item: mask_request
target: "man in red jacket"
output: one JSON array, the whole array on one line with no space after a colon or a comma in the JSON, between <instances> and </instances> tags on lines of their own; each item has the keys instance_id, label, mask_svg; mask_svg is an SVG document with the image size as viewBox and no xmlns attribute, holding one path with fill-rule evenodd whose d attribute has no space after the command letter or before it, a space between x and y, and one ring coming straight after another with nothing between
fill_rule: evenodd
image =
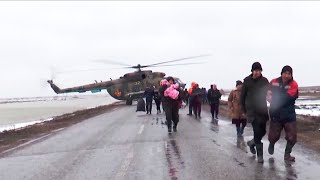
<instances>
[{"instance_id":1,"label":"man in red jacket","mask_svg":"<svg viewBox=\"0 0 320 180\"><path fill-rule=\"evenodd\" d=\"M268 150L269 154L274 154L274 144L280 139L281 132L284 128L286 136L287 144L285 149L284 160L289 161L295 161L295 157L291 155L292 149L295 144L297 140L296 114L295 111L295 101L298 97L298 84L293 78L292 74L293 70L290 66L286 65L282 69L280 77L273 79L270 83L271 89L268 93L270 98L267 98L270 103L270 115L271 119L269 133L268 138L270 143Z\"/></svg>"}]
</instances>

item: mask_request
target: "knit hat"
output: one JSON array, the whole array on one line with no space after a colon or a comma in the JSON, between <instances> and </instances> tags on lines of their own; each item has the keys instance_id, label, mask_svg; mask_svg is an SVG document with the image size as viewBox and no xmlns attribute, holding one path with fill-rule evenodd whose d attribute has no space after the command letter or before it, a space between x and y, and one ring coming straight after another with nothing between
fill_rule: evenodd
<instances>
[{"instance_id":1,"label":"knit hat","mask_svg":"<svg viewBox=\"0 0 320 180\"><path fill-rule=\"evenodd\" d=\"M260 63L258 62L254 62L252 65L251 73L252 72L255 70L261 70L262 72L262 67Z\"/></svg>"},{"instance_id":2,"label":"knit hat","mask_svg":"<svg viewBox=\"0 0 320 180\"><path fill-rule=\"evenodd\" d=\"M244 84L241 82L243 81L238 80L236 82L236 86Z\"/></svg>"},{"instance_id":3,"label":"knit hat","mask_svg":"<svg viewBox=\"0 0 320 180\"><path fill-rule=\"evenodd\" d=\"M287 65L283 67L281 71L281 76L284 72L288 72L292 75L293 72L292 68L288 65Z\"/></svg>"}]
</instances>

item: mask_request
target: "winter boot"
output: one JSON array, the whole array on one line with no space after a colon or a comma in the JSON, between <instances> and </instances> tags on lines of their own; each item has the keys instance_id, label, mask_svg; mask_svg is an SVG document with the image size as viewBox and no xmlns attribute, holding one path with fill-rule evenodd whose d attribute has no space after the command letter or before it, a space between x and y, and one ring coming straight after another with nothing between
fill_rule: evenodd
<instances>
[{"instance_id":1,"label":"winter boot","mask_svg":"<svg viewBox=\"0 0 320 180\"><path fill-rule=\"evenodd\" d=\"M263 163L264 162L263 155L263 143L259 143L261 144L256 144L257 154L258 163Z\"/></svg>"},{"instance_id":2,"label":"winter boot","mask_svg":"<svg viewBox=\"0 0 320 180\"><path fill-rule=\"evenodd\" d=\"M255 144L253 139L249 141L248 140L247 144L249 147L252 154L256 154Z\"/></svg>"},{"instance_id":3,"label":"winter boot","mask_svg":"<svg viewBox=\"0 0 320 180\"><path fill-rule=\"evenodd\" d=\"M291 154L285 154L284 156L284 160L287 161L295 162L295 157L290 155Z\"/></svg>"},{"instance_id":4,"label":"winter boot","mask_svg":"<svg viewBox=\"0 0 320 180\"><path fill-rule=\"evenodd\" d=\"M286 161L290 161L294 162L295 161L295 157L290 155L291 151L292 153L292 149L294 145L294 144L287 142L286 148L285 151L284 160Z\"/></svg>"},{"instance_id":5,"label":"winter boot","mask_svg":"<svg viewBox=\"0 0 320 180\"><path fill-rule=\"evenodd\" d=\"M246 127L241 127L240 130L241 136L242 136L244 132L244 128Z\"/></svg>"},{"instance_id":6,"label":"winter boot","mask_svg":"<svg viewBox=\"0 0 320 180\"><path fill-rule=\"evenodd\" d=\"M270 155L273 155L274 153L274 143L269 142L271 143L269 143L268 151Z\"/></svg>"},{"instance_id":7,"label":"winter boot","mask_svg":"<svg viewBox=\"0 0 320 180\"><path fill-rule=\"evenodd\" d=\"M177 124L173 126L173 132L177 132Z\"/></svg>"},{"instance_id":8,"label":"winter boot","mask_svg":"<svg viewBox=\"0 0 320 180\"><path fill-rule=\"evenodd\" d=\"M171 133L172 131L172 127L170 126L168 126L168 133Z\"/></svg>"}]
</instances>

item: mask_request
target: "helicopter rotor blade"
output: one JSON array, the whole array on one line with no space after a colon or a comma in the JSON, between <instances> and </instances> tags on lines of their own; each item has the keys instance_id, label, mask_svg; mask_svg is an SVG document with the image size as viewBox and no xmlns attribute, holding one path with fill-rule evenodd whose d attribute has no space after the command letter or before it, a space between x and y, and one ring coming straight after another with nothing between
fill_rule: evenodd
<instances>
[{"instance_id":1,"label":"helicopter rotor blade","mask_svg":"<svg viewBox=\"0 0 320 180\"><path fill-rule=\"evenodd\" d=\"M183 58L173 60L161 62L160 63L156 63L147 65L144 66L148 67L156 65L164 64L168 63L181 61L191 59L202 57L211 56L209 55L201 55L197 56L194 56Z\"/></svg>"},{"instance_id":2,"label":"helicopter rotor blade","mask_svg":"<svg viewBox=\"0 0 320 180\"><path fill-rule=\"evenodd\" d=\"M136 69L145 68L150 66L140 65L141 66L137 65L136 66L124 67L122 68L126 68L131 69L131 68Z\"/></svg>"},{"instance_id":3,"label":"helicopter rotor blade","mask_svg":"<svg viewBox=\"0 0 320 180\"><path fill-rule=\"evenodd\" d=\"M174 64L162 65L148 66L151 67L157 67L172 66L178 66L189 65L200 64L204 64L207 62L199 62L197 63L188 63Z\"/></svg>"},{"instance_id":4,"label":"helicopter rotor blade","mask_svg":"<svg viewBox=\"0 0 320 180\"><path fill-rule=\"evenodd\" d=\"M116 61L105 59L98 59L96 60L92 60L95 62L107 64L117 65L126 66L131 66L129 67L133 66L125 63L124 63Z\"/></svg>"},{"instance_id":5,"label":"helicopter rotor blade","mask_svg":"<svg viewBox=\"0 0 320 180\"><path fill-rule=\"evenodd\" d=\"M71 70L60 71L58 72L62 74L67 73L71 73L82 72L97 71L103 71L117 69L124 69L122 68L98 68L94 69L85 69Z\"/></svg>"}]
</instances>

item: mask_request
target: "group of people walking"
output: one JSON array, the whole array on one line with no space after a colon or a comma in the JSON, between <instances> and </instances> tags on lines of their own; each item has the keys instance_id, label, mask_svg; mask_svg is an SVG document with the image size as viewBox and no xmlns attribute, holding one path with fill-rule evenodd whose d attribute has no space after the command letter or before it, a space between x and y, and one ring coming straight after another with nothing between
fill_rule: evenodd
<instances>
[{"instance_id":1,"label":"group of people walking","mask_svg":"<svg viewBox=\"0 0 320 180\"><path fill-rule=\"evenodd\" d=\"M271 156L274 152L274 145L279 140L282 130L284 129L286 136L287 143L284 155L284 160L291 161L295 161L295 157L291 155L292 149L297 140L296 114L295 111L295 101L298 97L298 84L293 78L293 71L291 67L287 65L283 67L279 77L273 79L269 82L262 74L262 65L258 62L254 62L251 68L251 74L245 78L243 82L240 80L236 80L236 87L230 93L228 99L228 106L230 111L232 122L236 127L237 136L242 138L247 122L252 124L253 132L253 139L247 142L252 154L256 154L259 163L263 163L263 146L262 139L266 133L267 123L270 118L270 125L268 137L269 143L268 151ZM204 94L203 89L200 89L198 84L194 82L191 83L191 88L184 91L175 84L173 77L169 77L161 81L161 85L159 89L158 97L154 96L157 104L157 113L161 112L160 107L162 101L169 133L177 131L177 127L179 120L179 109L183 99L189 104L189 111L188 116L194 114L196 119L201 118L201 105L203 101ZM207 100L210 106L212 119L218 119L219 109L221 94L216 85L212 85L206 94ZM152 101L148 95L148 89L145 93L147 105L147 113L151 113ZM267 100L271 104L269 109L267 105Z\"/></svg>"},{"instance_id":2,"label":"group of people walking","mask_svg":"<svg viewBox=\"0 0 320 180\"><path fill-rule=\"evenodd\" d=\"M150 86L147 86L144 92L144 96L146 100L145 108L147 112L147 114L151 114L152 110L152 103L154 99L156 106L157 110L157 114L161 113L161 98L159 94L159 92L155 91L154 92L154 88Z\"/></svg>"},{"instance_id":3,"label":"group of people walking","mask_svg":"<svg viewBox=\"0 0 320 180\"><path fill-rule=\"evenodd\" d=\"M263 146L262 139L266 133L267 122L270 118L270 125L268 137L269 143L268 151L271 156L274 152L274 145L279 139L283 128L285 131L287 143L284 155L284 160L291 161L295 161L295 157L291 155L292 149L297 140L296 114L295 111L295 101L298 97L298 84L293 78L293 71L291 67L287 65L282 68L281 72L281 76L271 80L270 83L262 74L262 67L259 62L255 62L252 66L250 75L245 78L243 83L239 79L236 83L236 89L232 90L228 98L228 105L232 115L232 123L236 125L237 135L242 136L245 127L248 122L252 124L253 132L253 139L247 142L252 154L257 154L258 163L264 163L263 154ZM270 108L267 107L267 100L270 104Z\"/></svg>"},{"instance_id":4,"label":"group of people walking","mask_svg":"<svg viewBox=\"0 0 320 180\"><path fill-rule=\"evenodd\" d=\"M198 84L194 82L192 82L190 87L188 91L188 97L189 113L186 115L192 116L192 114L194 114L196 119L201 118L201 107L203 103L207 101L209 103L211 111L212 117L214 119L218 119L219 108L220 100L222 95L215 84L211 85L211 88L210 88L207 93L204 88L199 88Z\"/></svg>"}]
</instances>

